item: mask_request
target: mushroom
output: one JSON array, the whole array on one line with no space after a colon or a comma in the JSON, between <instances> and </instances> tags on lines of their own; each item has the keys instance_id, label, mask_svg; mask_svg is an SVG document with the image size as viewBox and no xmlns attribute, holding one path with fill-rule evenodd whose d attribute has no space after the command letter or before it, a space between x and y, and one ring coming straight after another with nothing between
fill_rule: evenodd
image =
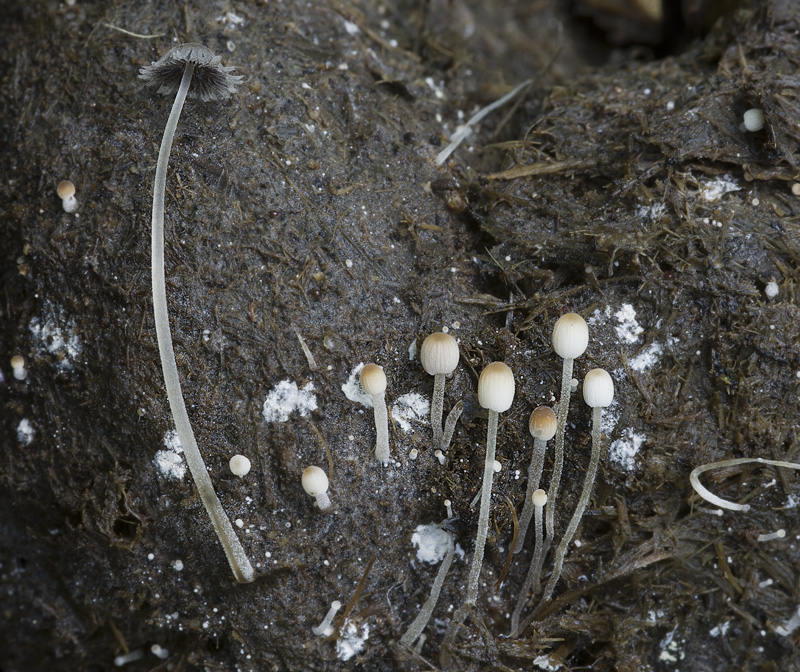
<instances>
[{"instance_id":1,"label":"mushroom","mask_svg":"<svg viewBox=\"0 0 800 672\"><path fill-rule=\"evenodd\" d=\"M57 195L62 201L63 210L67 213L72 213L76 211L78 207L78 203L75 197L76 189L74 185L71 181L61 181L57 187Z\"/></svg>"},{"instance_id":2,"label":"mushroom","mask_svg":"<svg viewBox=\"0 0 800 672\"><path fill-rule=\"evenodd\" d=\"M229 464L230 471L235 475L239 477L243 477L248 474L251 469L251 462L246 456L237 454L230 459Z\"/></svg>"},{"instance_id":3,"label":"mushroom","mask_svg":"<svg viewBox=\"0 0 800 672\"><path fill-rule=\"evenodd\" d=\"M745 130L749 132L757 132L763 130L765 123L765 116L763 110L756 108L751 108L744 112L743 119L743 125Z\"/></svg>"},{"instance_id":4,"label":"mushroom","mask_svg":"<svg viewBox=\"0 0 800 672\"><path fill-rule=\"evenodd\" d=\"M699 476L702 472L723 468L737 466L743 464L755 463L798 470L800 470L800 463L789 462L762 458L733 458L701 465L693 469L690 475L690 483L697 494L710 503L725 509L737 511L747 511L751 508L749 504L740 504L718 497L705 488L699 481Z\"/></svg>"},{"instance_id":5,"label":"mushroom","mask_svg":"<svg viewBox=\"0 0 800 672\"><path fill-rule=\"evenodd\" d=\"M301 483L304 490L309 496L315 497L316 503L321 512L331 507L331 501L327 493L329 486L329 480L325 472L320 468L316 466L309 466L304 471L301 478Z\"/></svg>"},{"instance_id":6,"label":"mushroom","mask_svg":"<svg viewBox=\"0 0 800 672\"><path fill-rule=\"evenodd\" d=\"M479 378L478 389L478 400L481 406L489 410L488 417L487 445L481 494L481 502L475 548L467 582L466 605L474 605L477 600L478 586L489 523L489 511L495 460L496 439L499 413L507 411L510 407L514 398L515 386L513 372L504 362L492 362L484 368Z\"/></svg>"},{"instance_id":7,"label":"mushroom","mask_svg":"<svg viewBox=\"0 0 800 672\"><path fill-rule=\"evenodd\" d=\"M545 588L542 603L549 601L560 575L567 549L576 532L591 495L601 453L601 430L603 409L611 404L614 394L614 386L612 378L605 370L597 368L588 372L584 379L583 392L584 400L592 409L592 447L590 461L585 477L583 488L576 509L558 546L555 555L553 572Z\"/></svg>"},{"instance_id":8,"label":"mushroom","mask_svg":"<svg viewBox=\"0 0 800 672\"><path fill-rule=\"evenodd\" d=\"M555 440L555 454L552 478L548 492L548 506L546 514L546 544L549 548L554 536L554 515L563 466L565 429L569 406L574 359L582 355L587 348L589 335L587 324L581 316L575 313L567 313L558 319L554 327L552 340L555 352L563 359L561 394L558 407Z\"/></svg>"},{"instance_id":9,"label":"mushroom","mask_svg":"<svg viewBox=\"0 0 800 672\"><path fill-rule=\"evenodd\" d=\"M547 502L547 493L542 489L537 489L532 493L530 500L535 512L535 539L534 552L529 569L512 616L511 638L519 635L519 620L521 612L528 600L529 591L537 589L544 557L543 520L543 509Z\"/></svg>"},{"instance_id":10,"label":"mushroom","mask_svg":"<svg viewBox=\"0 0 800 672\"><path fill-rule=\"evenodd\" d=\"M539 487L545 456L546 444L555 434L557 423L557 419L553 409L542 406L535 409L531 414L529 421L529 430L534 439L534 448L528 474L528 480L524 506L519 522L519 530L514 553L521 552L534 509L532 494Z\"/></svg>"},{"instance_id":11,"label":"mushroom","mask_svg":"<svg viewBox=\"0 0 800 672\"><path fill-rule=\"evenodd\" d=\"M327 637L333 634L334 629L332 625L333 620L336 614L342 606L341 602L335 599L331 604L329 609L319 626L312 627L312 631L315 635L320 636Z\"/></svg>"},{"instance_id":12,"label":"mushroom","mask_svg":"<svg viewBox=\"0 0 800 672\"><path fill-rule=\"evenodd\" d=\"M456 422L463 408L463 402L458 402L448 415L446 428L442 428L442 419L445 381L445 376L453 372L458 365L459 357L459 349L457 341L451 335L441 332L435 332L426 337L422 344L420 352L420 361L426 373L434 376L434 385L432 397L430 420L434 438L434 446L440 449L446 450L452 437Z\"/></svg>"},{"instance_id":13,"label":"mushroom","mask_svg":"<svg viewBox=\"0 0 800 672\"><path fill-rule=\"evenodd\" d=\"M232 67L220 65L220 58L203 45L189 43L179 45L170 50L156 62L140 70L140 77L148 84L158 86L160 94L177 92L163 135L157 162L153 193L152 222L152 281L155 324L164 380L171 411L188 466L236 578L240 582L254 581L254 572L245 552L231 524L220 503L197 445L185 407L171 337L166 298L164 263L164 201L168 161L177 124L187 95L195 96L205 101L229 97L235 90L242 77L231 74Z\"/></svg>"},{"instance_id":14,"label":"mushroom","mask_svg":"<svg viewBox=\"0 0 800 672\"><path fill-rule=\"evenodd\" d=\"M387 385L387 379L381 366L371 363L364 366L360 374L360 380L362 388L371 398L373 404L374 416L376 427L376 439L375 454L377 459L385 465L389 463L390 457L388 438L388 413L385 400L385 392Z\"/></svg>"}]
</instances>

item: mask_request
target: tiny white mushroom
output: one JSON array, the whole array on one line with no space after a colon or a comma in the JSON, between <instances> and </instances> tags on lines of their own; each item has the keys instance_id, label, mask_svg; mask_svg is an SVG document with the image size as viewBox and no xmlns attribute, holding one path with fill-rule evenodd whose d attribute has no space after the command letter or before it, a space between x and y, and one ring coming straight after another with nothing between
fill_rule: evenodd
<instances>
[{"instance_id":1,"label":"tiny white mushroom","mask_svg":"<svg viewBox=\"0 0 800 672\"><path fill-rule=\"evenodd\" d=\"M757 132L763 129L765 122L765 116L763 110L756 108L746 110L743 116L743 124L745 129L750 132Z\"/></svg>"},{"instance_id":2,"label":"tiny white mushroom","mask_svg":"<svg viewBox=\"0 0 800 672\"><path fill-rule=\"evenodd\" d=\"M584 400L592 409L592 448L589 466L586 472L583 488L576 509L556 550L553 571L544 591L542 603L549 601L560 575L567 549L576 532L589 501L598 467L601 451L601 430L603 409L611 404L614 394L614 386L612 378L605 370L597 368L588 372L584 379L583 392Z\"/></svg>"},{"instance_id":3,"label":"tiny white mushroom","mask_svg":"<svg viewBox=\"0 0 800 672\"><path fill-rule=\"evenodd\" d=\"M430 420L434 438L434 444L437 448L446 449L450 436L445 442L445 431L442 426L442 420L445 380L445 376L453 372L458 365L459 357L459 349L457 341L449 334L442 332L435 332L426 337L422 344L420 352L420 361L424 370L430 375L434 375L434 385L432 397Z\"/></svg>"},{"instance_id":4,"label":"tiny white mushroom","mask_svg":"<svg viewBox=\"0 0 800 672\"><path fill-rule=\"evenodd\" d=\"M11 357L10 363L13 371L14 378L21 381L27 377L27 372L25 368L25 361L23 357L19 355L14 355L16 356Z\"/></svg>"},{"instance_id":5,"label":"tiny white mushroom","mask_svg":"<svg viewBox=\"0 0 800 672\"><path fill-rule=\"evenodd\" d=\"M235 475L239 477L243 477L248 474L251 469L251 461L245 456L238 454L230 458L229 465L230 471Z\"/></svg>"},{"instance_id":6,"label":"tiny white mushroom","mask_svg":"<svg viewBox=\"0 0 800 672\"><path fill-rule=\"evenodd\" d=\"M550 407L540 406L531 413L529 420L529 430L534 440L534 447L528 473L528 480L523 510L520 516L518 539L513 552L517 553L521 551L534 510L532 494L539 486L543 469L546 448L546 444L555 434L557 426L557 420L555 412Z\"/></svg>"},{"instance_id":7,"label":"tiny white mushroom","mask_svg":"<svg viewBox=\"0 0 800 672\"><path fill-rule=\"evenodd\" d=\"M758 536L757 539L758 542L765 542L785 538L786 534L785 530L781 528L771 533L763 533Z\"/></svg>"},{"instance_id":8,"label":"tiny white mushroom","mask_svg":"<svg viewBox=\"0 0 800 672\"><path fill-rule=\"evenodd\" d=\"M547 502L547 493L542 489L536 489L529 498L535 511L535 539L534 552L528 572L522 589L519 595L512 617L511 637L519 636L519 621L522 610L527 603L531 589L536 590L538 584L544 557L543 509Z\"/></svg>"},{"instance_id":9,"label":"tiny white mushroom","mask_svg":"<svg viewBox=\"0 0 800 672\"><path fill-rule=\"evenodd\" d=\"M332 625L333 620L336 614L342 606L341 602L337 600L334 600L320 625L312 628L313 633L318 636L327 637L333 633L334 629Z\"/></svg>"},{"instance_id":10,"label":"tiny white mushroom","mask_svg":"<svg viewBox=\"0 0 800 672\"><path fill-rule=\"evenodd\" d=\"M331 501L327 493L329 485L329 481L325 472L320 468L316 466L308 466L302 474L301 483L304 490L309 496L315 497L318 508L322 511L328 509L331 505Z\"/></svg>"},{"instance_id":11,"label":"tiny white mushroom","mask_svg":"<svg viewBox=\"0 0 800 672\"><path fill-rule=\"evenodd\" d=\"M381 366L371 363L364 366L360 374L360 380L362 388L371 398L373 404L374 416L376 427L376 439L375 454L377 459L385 465L390 461L390 456L388 436L388 413L385 400L385 392L387 385L386 376Z\"/></svg>"},{"instance_id":12,"label":"tiny white mushroom","mask_svg":"<svg viewBox=\"0 0 800 672\"><path fill-rule=\"evenodd\" d=\"M63 210L67 213L74 213L78 207L78 202L75 197L76 189L73 183L65 180L59 183L57 187L57 195L62 201Z\"/></svg>"},{"instance_id":13,"label":"tiny white mushroom","mask_svg":"<svg viewBox=\"0 0 800 672\"><path fill-rule=\"evenodd\" d=\"M565 431L571 392L571 385L574 360L586 351L589 337L588 326L583 318L576 313L567 313L558 319L554 327L552 340L554 350L563 360L561 394L558 405L554 463L552 476L548 494L549 505L546 512L547 546L551 545L554 535L554 512L563 468Z\"/></svg>"},{"instance_id":14,"label":"tiny white mushroom","mask_svg":"<svg viewBox=\"0 0 800 672\"><path fill-rule=\"evenodd\" d=\"M469 571L465 604L468 606L476 604L480 574L489 524L489 512L495 461L496 439L499 413L507 411L512 404L515 392L514 374L504 362L492 362L484 368L479 378L478 389L478 398L480 405L488 410L487 446L484 467L478 528L472 563Z\"/></svg>"}]
</instances>

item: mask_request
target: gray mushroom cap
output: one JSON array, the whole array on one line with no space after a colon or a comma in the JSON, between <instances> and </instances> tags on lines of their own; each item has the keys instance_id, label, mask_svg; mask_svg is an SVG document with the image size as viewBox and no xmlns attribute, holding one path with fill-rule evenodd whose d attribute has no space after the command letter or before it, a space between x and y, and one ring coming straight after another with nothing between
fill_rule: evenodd
<instances>
[{"instance_id":1,"label":"gray mushroom cap","mask_svg":"<svg viewBox=\"0 0 800 672\"><path fill-rule=\"evenodd\" d=\"M171 94L176 92L180 84L186 65L192 63L195 67L187 96L207 101L227 98L233 94L244 77L232 74L235 66L222 66L220 57L203 45L195 43L183 43L169 50L157 61L148 66L141 68L139 78L149 85L158 87L158 92L162 94Z\"/></svg>"}]
</instances>

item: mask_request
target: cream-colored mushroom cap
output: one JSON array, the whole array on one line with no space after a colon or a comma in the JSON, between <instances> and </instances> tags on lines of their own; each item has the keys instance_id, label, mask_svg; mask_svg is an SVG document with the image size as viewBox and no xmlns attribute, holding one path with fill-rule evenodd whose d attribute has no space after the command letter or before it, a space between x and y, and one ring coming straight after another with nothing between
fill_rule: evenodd
<instances>
[{"instance_id":1,"label":"cream-colored mushroom cap","mask_svg":"<svg viewBox=\"0 0 800 672\"><path fill-rule=\"evenodd\" d=\"M63 200L69 198L75 194L76 190L74 184L70 181L63 181L58 184L57 189L57 194L59 198Z\"/></svg>"},{"instance_id":2,"label":"cream-colored mushroom cap","mask_svg":"<svg viewBox=\"0 0 800 672\"><path fill-rule=\"evenodd\" d=\"M552 439L555 434L557 426L557 418L555 413L551 408L542 406L535 409L531 414L529 421L529 431L533 437L545 441Z\"/></svg>"},{"instance_id":3,"label":"cream-colored mushroom cap","mask_svg":"<svg viewBox=\"0 0 800 672\"><path fill-rule=\"evenodd\" d=\"M251 462L246 456L237 454L232 457L229 462L229 467L232 473L237 476L242 477L248 474L251 469Z\"/></svg>"},{"instance_id":4,"label":"cream-colored mushroom cap","mask_svg":"<svg viewBox=\"0 0 800 672\"><path fill-rule=\"evenodd\" d=\"M515 392L515 385L513 373L509 367L503 362L492 362L484 368L480 375L478 386L478 400L482 407L499 413L508 410L512 404Z\"/></svg>"},{"instance_id":5,"label":"cream-colored mushroom cap","mask_svg":"<svg viewBox=\"0 0 800 672\"><path fill-rule=\"evenodd\" d=\"M449 374L457 367L459 359L459 349L457 341L451 335L441 332L435 332L426 337L422 344L420 354L420 362L428 375Z\"/></svg>"},{"instance_id":6,"label":"cream-colored mushroom cap","mask_svg":"<svg viewBox=\"0 0 800 672\"><path fill-rule=\"evenodd\" d=\"M566 313L556 322L553 332L553 346L556 353L564 359L575 359L584 353L588 345L589 334L588 327L584 319L576 313Z\"/></svg>"},{"instance_id":7,"label":"cream-colored mushroom cap","mask_svg":"<svg viewBox=\"0 0 800 672\"><path fill-rule=\"evenodd\" d=\"M546 504L548 497L546 492L542 489L538 489L533 492L532 497L532 501L535 507L542 507Z\"/></svg>"},{"instance_id":8,"label":"cream-colored mushroom cap","mask_svg":"<svg viewBox=\"0 0 800 672\"><path fill-rule=\"evenodd\" d=\"M763 110L757 108L753 108L746 111L743 116L743 121L745 129L750 132L756 132L763 129L765 122L765 116Z\"/></svg>"},{"instance_id":9,"label":"cream-colored mushroom cap","mask_svg":"<svg viewBox=\"0 0 800 672\"><path fill-rule=\"evenodd\" d=\"M325 472L320 468L316 466L309 466L303 472L301 480L302 486L305 492L312 497L327 492L329 485L329 481Z\"/></svg>"},{"instance_id":10,"label":"cream-colored mushroom cap","mask_svg":"<svg viewBox=\"0 0 800 672\"><path fill-rule=\"evenodd\" d=\"M379 395L386 391L387 381L383 368L375 364L370 363L364 366L360 374L360 380L362 387L367 394L372 395Z\"/></svg>"},{"instance_id":11,"label":"cream-colored mushroom cap","mask_svg":"<svg viewBox=\"0 0 800 672\"><path fill-rule=\"evenodd\" d=\"M602 369L596 368L588 372L584 378L583 391L584 400L591 408L605 407L609 406L613 400L614 392L614 386L613 381L608 372Z\"/></svg>"}]
</instances>

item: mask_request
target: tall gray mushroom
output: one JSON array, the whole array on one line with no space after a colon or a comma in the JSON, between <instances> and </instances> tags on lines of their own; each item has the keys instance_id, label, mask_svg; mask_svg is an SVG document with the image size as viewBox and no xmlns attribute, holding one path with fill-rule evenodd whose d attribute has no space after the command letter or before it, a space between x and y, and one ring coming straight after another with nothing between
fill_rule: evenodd
<instances>
[{"instance_id":1,"label":"tall gray mushroom","mask_svg":"<svg viewBox=\"0 0 800 672\"><path fill-rule=\"evenodd\" d=\"M237 581L244 583L254 581L253 568L215 492L194 436L184 402L173 348L167 307L164 264L164 202L168 161L177 124L187 95L206 101L227 98L234 92L243 77L232 74L233 67L222 66L220 57L204 46L191 42L174 47L154 63L140 70L140 78L163 94L177 93L164 130L156 167L152 212L152 279L155 325L167 395L176 428L190 471Z\"/></svg>"}]
</instances>

